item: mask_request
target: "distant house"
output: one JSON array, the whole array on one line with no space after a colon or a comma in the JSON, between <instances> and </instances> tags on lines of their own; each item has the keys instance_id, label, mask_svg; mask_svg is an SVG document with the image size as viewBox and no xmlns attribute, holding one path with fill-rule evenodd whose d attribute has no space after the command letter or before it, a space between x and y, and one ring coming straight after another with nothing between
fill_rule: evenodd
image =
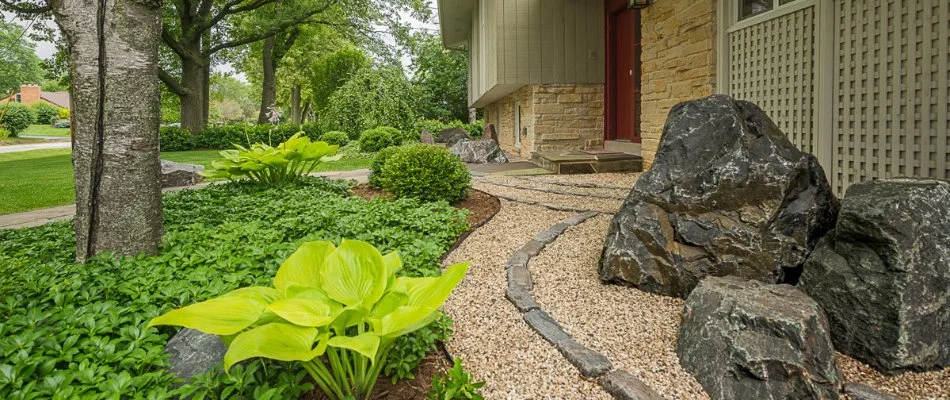
<instances>
[{"instance_id":1,"label":"distant house","mask_svg":"<svg viewBox=\"0 0 950 400\"><path fill-rule=\"evenodd\" d=\"M70 109L70 97L68 92L46 92L42 91L40 86L36 85L21 85L19 92L10 97L4 98L0 103L6 103L8 100L30 106L38 102L43 102L61 108Z\"/></svg>"},{"instance_id":2,"label":"distant house","mask_svg":"<svg viewBox=\"0 0 950 400\"><path fill-rule=\"evenodd\" d=\"M853 182L895 176L923 176L950 179L950 38L950 0L848 0L438 0L443 43L451 48L467 47L470 53L469 104L484 110L485 122L495 125L503 149L528 157L573 150L615 149L642 155L645 168L653 161L668 112L676 103L718 93L752 101L764 109L798 147L817 156L839 194Z\"/></svg>"}]
</instances>

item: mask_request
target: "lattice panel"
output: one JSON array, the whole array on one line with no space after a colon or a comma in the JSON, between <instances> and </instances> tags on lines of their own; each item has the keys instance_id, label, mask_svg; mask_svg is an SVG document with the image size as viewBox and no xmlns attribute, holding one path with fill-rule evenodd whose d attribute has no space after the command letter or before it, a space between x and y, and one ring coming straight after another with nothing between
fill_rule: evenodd
<instances>
[{"instance_id":1,"label":"lattice panel","mask_svg":"<svg viewBox=\"0 0 950 400\"><path fill-rule=\"evenodd\" d=\"M814 62L816 55L814 6L797 11L729 33L730 57L730 92L733 97L754 102L766 112L793 143L805 152L815 153L815 85L816 79Z\"/></svg>"},{"instance_id":2,"label":"lattice panel","mask_svg":"<svg viewBox=\"0 0 950 400\"><path fill-rule=\"evenodd\" d=\"M950 0L838 0L835 7L839 22L836 27L835 60L835 109L833 147L833 182L840 194L851 184L870 179L900 176L920 176L950 179L950 155L948 151L948 130L950 126L950 65L947 58L950 53Z\"/></svg>"}]
</instances>

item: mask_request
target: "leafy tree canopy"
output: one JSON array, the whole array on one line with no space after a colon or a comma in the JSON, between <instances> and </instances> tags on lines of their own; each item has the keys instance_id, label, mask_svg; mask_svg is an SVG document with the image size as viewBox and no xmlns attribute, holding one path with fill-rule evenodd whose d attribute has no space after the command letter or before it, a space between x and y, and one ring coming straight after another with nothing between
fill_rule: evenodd
<instances>
[{"instance_id":1,"label":"leafy tree canopy","mask_svg":"<svg viewBox=\"0 0 950 400\"><path fill-rule=\"evenodd\" d=\"M24 28L15 23L0 20L0 94L0 98L5 98L13 90L18 89L21 84L30 83L40 83L43 79L42 61L35 53L35 45L24 35Z\"/></svg>"},{"instance_id":2,"label":"leafy tree canopy","mask_svg":"<svg viewBox=\"0 0 950 400\"><path fill-rule=\"evenodd\" d=\"M463 50L453 50L445 49L437 35L426 33L417 33L410 42L413 58L413 75L412 82L418 97L419 111L425 119L441 120L446 122L456 120L464 121L468 119L467 86L468 77L467 64L467 52Z\"/></svg>"}]
</instances>

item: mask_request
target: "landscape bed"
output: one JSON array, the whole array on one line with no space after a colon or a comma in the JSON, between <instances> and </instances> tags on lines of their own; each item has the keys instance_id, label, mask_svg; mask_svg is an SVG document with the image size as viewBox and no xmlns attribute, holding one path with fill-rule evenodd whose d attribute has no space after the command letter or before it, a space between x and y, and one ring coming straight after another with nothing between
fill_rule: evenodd
<instances>
[{"instance_id":1,"label":"landscape bed","mask_svg":"<svg viewBox=\"0 0 950 400\"><path fill-rule=\"evenodd\" d=\"M411 199L378 199L369 201L348 194L350 183L308 177L296 183L268 187L234 183L164 194L165 232L161 254L117 259L101 255L85 265L73 264L73 234L69 221L28 229L0 231L0 337L0 398L110 398L132 391L143 398L163 398L173 395L193 395L197 398L316 398L305 372L290 365L257 359L232 369L230 375L208 372L176 387L175 378L164 370L168 361L162 349L177 328L145 329L148 320L166 311L223 294L238 287L268 284L282 261L303 241L355 239L368 242L384 252L398 250L405 265L401 273L407 276L432 276L440 274L439 259L469 227L468 213L442 202L424 203ZM446 317L401 340L387 360L383 374L396 380L412 377L412 370L431 352L430 360L409 387L422 388L431 383L431 376L445 366L433 350L435 343L448 337L451 322ZM378 390L396 393L420 393L389 383Z\"/></svg>"}]
</instances>

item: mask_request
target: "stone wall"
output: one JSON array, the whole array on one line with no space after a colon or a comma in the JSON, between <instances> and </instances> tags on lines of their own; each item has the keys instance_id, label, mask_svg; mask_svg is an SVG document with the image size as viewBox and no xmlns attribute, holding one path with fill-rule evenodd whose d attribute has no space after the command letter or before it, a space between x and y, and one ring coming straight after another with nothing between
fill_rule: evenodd
<instances>
[{"instance_id":1,"label":"stone wall","mask_svg":"<svg viewBox=\"0 0 950 400\"><path fill-rule=\"evenodd\" d=\"M564 150L578 150L603 146L604 126L604 103L603 84L579 84L577 85L528 85L486 107L485 108L485 122L495 124L502 149L509 153L530 159L531 153ZM522 136L520 148L515 146L514 133L514 102L520 102L522 127L528 132Z\"/></svg>"},{"instance_id":2,"label":"stone wall","mask_svg":"<svg viewBox=\"0 0 950 400\"><path fill-rule=\"evenodd\" d=\"M651 165L655 156L664 124L671 108L680 102L704 97L714 93L716 61L714 46L716 35L715 16L716 0L656 0L652 5L642 10L642 74L641 121L642 153L645 169Z\"/></svg>"}]
</instances>

